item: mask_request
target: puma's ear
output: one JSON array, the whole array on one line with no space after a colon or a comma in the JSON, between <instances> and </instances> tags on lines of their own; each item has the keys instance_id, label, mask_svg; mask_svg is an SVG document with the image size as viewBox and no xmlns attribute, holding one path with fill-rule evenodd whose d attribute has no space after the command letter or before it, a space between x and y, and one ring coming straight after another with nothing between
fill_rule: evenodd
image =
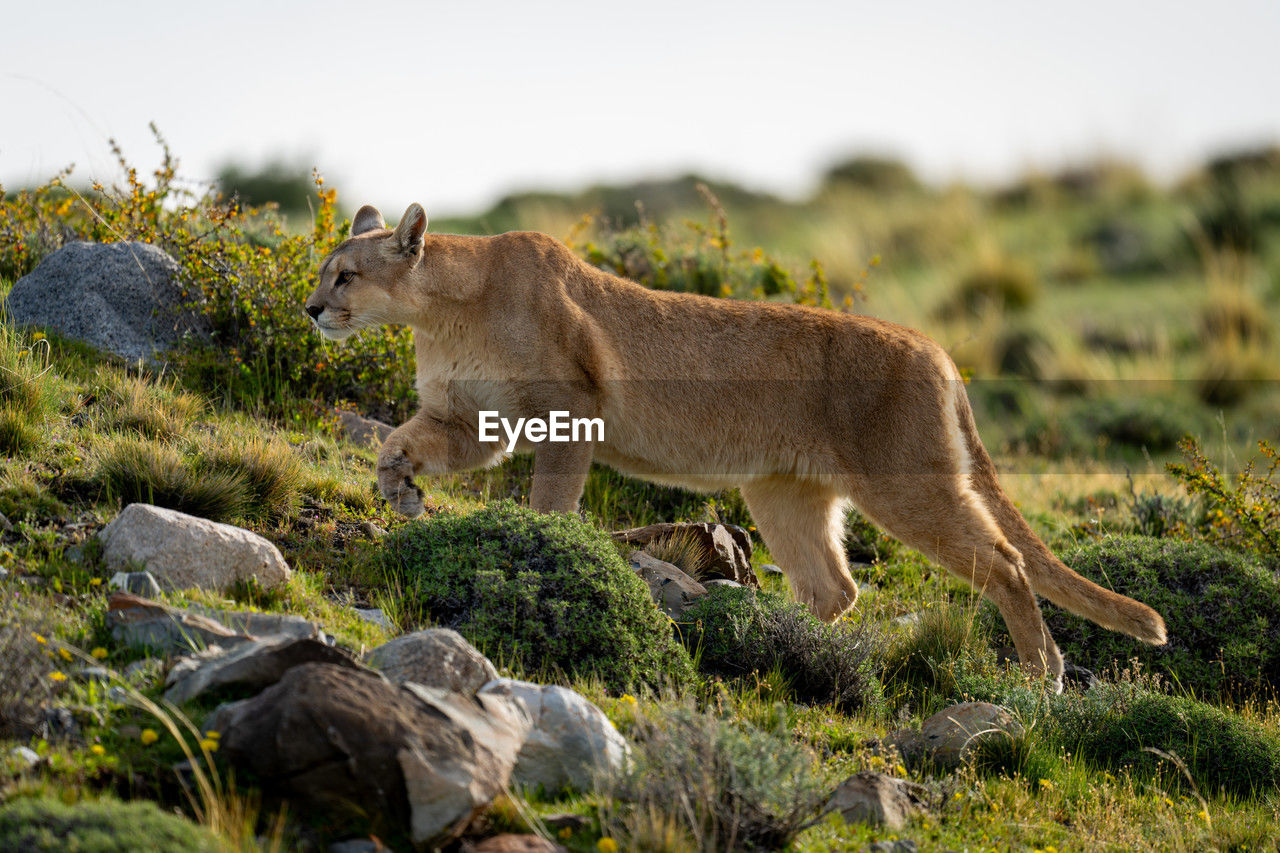
<instances>
[{"instance_id":1,"label":"puma's ear","mask_svg":"<svg viewBox=\"0 0 1280 853\"><path fill-rule=\"evenodd\" d=\"M423 248L424 238L427 227L427 216L424 209L418 203L413 203L406 210L395 231L393 237L403 251L407 254L416 254Z\"/></svg>"},{"instance_id":2,"label":"puma's ear","mask_svg":"<svg viewBox=\"0 0 1280 853\"><path fill-rule=\"evenodd\" d=\"M385 222L380 212L371 205L364 205L356 214L351 229L351 236L354 237L372 230L385 228Z\"/></svg>"}]
</instances>

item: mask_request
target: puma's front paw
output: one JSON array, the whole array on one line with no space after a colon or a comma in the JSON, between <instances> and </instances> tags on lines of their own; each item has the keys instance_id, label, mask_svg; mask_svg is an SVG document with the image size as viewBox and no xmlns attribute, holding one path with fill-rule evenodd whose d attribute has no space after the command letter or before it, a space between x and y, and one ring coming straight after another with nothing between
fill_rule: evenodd
<instances>
[{"instance_id":1,"label":"puma's front paw","mask_svg":"<svg viewBox=\"0 0 1280 853\"><path fill-rule=\"evenodd\" d=\"M381 494L397 513L413 519L424 512L423 492L414 484L412 467L407 457L401 452L389 458L380 458L377 467L377 480Z\"/></svg>"}]
</instances>

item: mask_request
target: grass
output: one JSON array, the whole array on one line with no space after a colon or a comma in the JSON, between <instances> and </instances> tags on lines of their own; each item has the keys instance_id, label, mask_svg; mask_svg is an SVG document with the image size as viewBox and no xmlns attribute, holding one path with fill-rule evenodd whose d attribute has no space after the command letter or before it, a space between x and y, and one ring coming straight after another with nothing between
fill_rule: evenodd
<instances>
[{"instance_id":1,"label":"grass","mask_svg":"<svg viewBox=\"0 0 1280 853\"><path fill-rule=\"evenodd\" d=\"M1280 808L1271 766L1280 713L1266 677L1236 695L1144 682L1108 669L1098 693L1050 699L1036 682L997 663L998 631L970 589L851 514L846 545L864 592L841 630L879 638L866 663L883 688L880 703L846 703L799 678L822 661L799 622L736 646L738 668L680 694L628 695L590 675L568 673L513 654L495 656L505 675L564 682L593 700L635 744L647 772L579 797L501 801L484 818L489 829L537 829L580 852L611 838L621 849L692 850L750 841L802 851L859 849L897 835L927 849L1271 850ZM887 169L899 192L870 191L879 177L843 176L798 205L723 193L711 213L696 192L662 211L662 227L589 225L576 243L608 265L667 285L813 302L825 287L832 301L925 330L944 344L967 375L984 438L997 457L1005 486L1040 534L1061 554L1134 532L1200 537L1207 497L1189 495L1165 470L1184 431L1198 436L1205 453L1232 473L1258 457L1257 439L1280 439L1276 360L1280 251L1263 214L1280 196L1280 178L1260 179L1244 198L1262 241L1247 254L1187 237L1186 211L1215 215L1197 189L1144 186L1114 169L1091 177L1042 175L1004 193L912 186ZM6 600L0 637L4 753L23 742L39 752L41 764L0 778L0 801L32 795L79 803L117 791L199 819L235 848L252 849L256 836L294 840L316 829L256 808L256 792L211 773L186 796L169 769L188 752L208 768L194 721L210 708L164 709L154 680L135 689L159 714L79 679L57 648L103 649L106 665L119 672L139 654L113 647L103 627L105 574L85 542L129 500L149 500L247 526L277 543L296 573L283 589L169 595L168 602L298 613L358 651L384 642L388 633L356 617L351 606L382 606L405 628L416 622L404 582L385 570L377 527L395 536L401 528L373 489L375 452L340 440L326 405L365 397L364 412L396 420L412 404L404 336L365 335L343 348L315 345L299 316L282 325L227 303L219 319L236 333L171 376L130 369L49 334L0 325L0 508L14 529L0 534L0 591ZM999 701L1016 710L1028 733L983 749L973 766L944 775L901 766L869 745L965 697ZM590 524L608 530L662 521L751 521L736 492L706 496L642 483L597 466L589 475L583 507ZM819 793L864 768L908 776L930 789L931 810L895 833L825 818L808 827ZM216 260L256 288L283 276L276 302L290 312L313 272L314 253L342 230L336 220L297 240L263 229ZM423 481L429 515L452 520L497 500L527 496L532 463L524 456L492 470ZM555 198L509 200L501 223L566 235L588 207ZM34 701L46 699L79 708L81 741L31 738ZM540 820L563 810L585 815L586 825L561 838ZM661 557L698 572L679 541L652 545ZM10 242L0 245L0 271L26 266ZM1248 627L1222 649L1248 661ZM603 193L603 209L626 212L620 193ZM760 243L769 249L756 259L737 247ZM825 262L821 272L804 268L814 252ZM1230 589L1211 602L1230 609Z\"/></svg>"}]
</instances>

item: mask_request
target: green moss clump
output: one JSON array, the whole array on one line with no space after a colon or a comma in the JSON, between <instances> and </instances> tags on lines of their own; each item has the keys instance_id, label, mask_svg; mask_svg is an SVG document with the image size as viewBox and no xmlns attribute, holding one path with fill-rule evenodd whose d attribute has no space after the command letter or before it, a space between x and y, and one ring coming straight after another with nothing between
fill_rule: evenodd
<instances>
[{"instance_id":1,"label":"green moss clump","mask_svg":"<svg viewBox=\"0 0 1280 853\"><path fill-rule=\"evenodd\" d=\"M1165 618L1169 640L1165 646L1149 646L1046 604L1045 619L1068 660L1098 671L1136 658L1150 671L1161 673L1182 687L1206 697L1280 687L1280 576L1243 556L1202 543L1129 536L1104 539L1063 556L1066 563L1086 577L1151 606Z\"/></svg>"},{"instance_id":2,"label":"green moss clump","mask_svg":"<svg viewBox=\"0 0 1280 853\"><path fill-rule=\"evenodd\" d=\"M878 637L861 627L848 624L826 625L814 617L804 606L772 594L744 588L715 587L687 611L682 620L682 633L688 646L695 654L701 672L730 678L778 673L798 701L829 703L843 710L879 710L883 704L883 691L874 671L882 647Z\"/></svg>"},{"instance_id":3,"label":"green moss clump","mask_svg":"<svg viewBox=\"0 0 1280 853\"><path fill-rule=\"evenodd\" d=\"M105 800L68 805L53 799L17 798L0 807L0 849L36 853L130 853L141 850L166 851L170 853L215 853L227 847L205 829L178 816L166 814L151 802L120 802Z\"/></svg>"},{"instance_id":4,"label":"green moss clump","mask_svg":"<svg viewBox=\"0 0 1280 853\"><path fill-rule=\"evenodd\" d=\"M544 668L571 674L596 676L615 691L689 685L694 679L691 661L672 635L669 620L655 607L644 582L625 565L607 534L571 515L539 513L505 501L465 515L443 515L406 525L383 541L382 565L403 589L407 618L454 628L483 651L534 671Z\"/></svg>"},{"instance_id":5,"label":"green moss clump","mask_svg":"<svg viewBox=\"0 0 1280 853\"><path fill-rule=\"evenodd\" d=\"M1262 726L1229 711L1187 698L1155 693L1136 684L1124 681L1114 684L1105 682L1085 693L1068 694L1055 702L1051 723L1057 739L1071 751L1091 761L1115 769L1132 768L1168 774L1171 783L1181 784L1181 772L1171 760L1146 750L1157 749L1181 758L1198 787L1244 795L1273 788L1280 780L1280 738Z\"/></svg>"}]
</instances>

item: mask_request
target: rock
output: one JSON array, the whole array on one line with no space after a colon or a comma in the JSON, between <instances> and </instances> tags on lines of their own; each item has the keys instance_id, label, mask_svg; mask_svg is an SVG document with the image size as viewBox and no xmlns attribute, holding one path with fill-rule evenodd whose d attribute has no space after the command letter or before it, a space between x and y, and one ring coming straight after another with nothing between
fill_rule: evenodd
<instances>
[{"instance_id":1,"label":"rock","mask_svg":"<svg viewBox=\"0 0 1280 853\"><path fill-rule=\"evenodd\" d=\"M248 688L264 688L277 682L289 670L302 664L319 662L358 669L358 664L344 653L316 639L307 638L277 637L242 643L231 649L198 655L185 659L171 669L166 679L165 700L180 705L214 689L233 686Z\"/></svg>"},{"instance_id":2,"label":"rock","mask_svg":"<svg viewBox=\"0 0 1280 853\"><path fill-rule=\"evenodd\" d=\"M905 731L895 735L888 741L898 749L904 760L913 764L926 759L943 768L955 768L968 761L976 747L989 740L999 738L1020 737L1025 730L1007 709L987 702L965 702L946 708L927 719L919 732Z\"/></svg>"},{"instance_id":3,"label":"rock","mask_svg":"<svg viewBox=\"0 0 1280 853\"><path fill-rule=\"evenodd\" d=\"M380 446L395 428L378 420L360 416L352 412L339 410L338 414L340 426L344 437L352 443L363 446Z\"/></svg>"},{"instance_id":4,"label":"rock","mask_svg":"<svg viewBox=\"0 0 1280 853\"><path fill-rule=\"evenodd\" d=\"M910 612L897 617L892 620L892 624L901 627L910 627L919 623L921 615L917 612Z\"/></svg>"},{"instance_id":5,"label":"rock","mask_svg":"<svg viewBox=\"0 0 1280 853\"><path fill-rule=\"evenodd\" d=\"M116 572L108 583L108 589L124 591L146 598L155 598L161 595L162 591L154 576L149 572Z\"/></svg>"},{"instance_id":6,"label":"rock","mask_svg":"<svg viewBox=\"0 0 1280 853\"><path fill-rule=\"evenodd\" d=\"M622 542L640 548L655 540L667 538L675 535L691 537L700 545L706 557L704 571L700 573L705 578L718 577L735 581L745 586L759 587L759 583L750 565L752 549L750 537L746 530L735 525L704 523L663 523L616 532L612 536Z\"/></svg>"},{"instance_id":7,"label":"rock","mask_svg":"<svg viewBox=\"0 0 1280 853\"><path fill-rule=\"evenodd\" d=\"M828 803L827 810L839 812L846 822L881 825L893 830L901 829L908 818L922 809L927 797L927 790L923 785L872 771L862 771L849 778L836 789Z\"/></svg>"},{"instance_id":8,"label":"rock","mask_svg":"<svg viewBox=\"0 0 1280 853\"><path fill-rule=\"evenodd\" d=\"M331 844L328 848L328 853L391 853L390 849L374 838L365 838L361 839L352 839Z\"/></svg>"},{"instance_id":9,"label":"rock","mask_svg":"<svg viewBox=\"0 0 1280 853\"><path fill-rule=\"evenodd\" d=\"M572 813L559 813L541 817L542 822L547 828L557 831L567 829L572 833L586 829L591 823L590 819L583 815Z\"/></svg>"},{"instance_id":10,"label":"rock","mask_svg":"<svg viewBox=\"0 0 1280 853\"><path fill-rule=\"evenodd\" d=\"M123 671L123 677L130 682L148 684L153 681L159 676L163 662L155 658L144 658L127 665Z\"/></svg>"},{"instance_id":11,"label":"rock","mask_svg":"<svg viewBox=\"0 0 1280 853\"><path fill-rule=\"evenodd\" d=\"M151 505L135 503L129 505L98 534L106 565L114 570L127 571L139 563L153 574L162 588L172 590L196 587L222 592L235 583L254 579L264 588L274 588L289 579L290 571L276 546L251 531Z\"/></svg>"},{"instance_id":12,"label":"rock","mask_svg":"<svg viewBox=\"0 0 1280 853\"><path fill-rule=\"evenodd\" d=\"M197 603L189 606L186 611L208 617L240 633L262 638L267 637L284 636L298 638L313 638L332 645L332 639L323 632L319 625L299 616L291 614L225 610L208 607Z\"/></svg>"},{"instance_id":13,"label":"rock","mask_svg":"<svg viewBox=\"0 0 1280 853\"><path fill-rule=\"evenodd\" d=\"M869 845L868 849L868 853L916 853L919 848L915 841L908 839L893 839L895 840L878 841Z\"/></svg>"},{"instance_id":14,"label":"rock","mask_svg":"<svg viewBox=\"0 0 1280 853\"><path fill-rule=\"evenodd\" d=\"M383 816L394 826L404 827L417 847L439 846L459 835L506 787L519 750L531 727L519 702L490 694L471 698L411 683L397 688L375 672L311 662L289 669L278 682L252 698L221 707L206 726L222 733L219 752L230 764L264 781L268 794L288 797L294 805L321 811L330 822L352 811Z\"/></svg>"},{"instance_id":15,"label":"rock","mask_svg":"<svg viewBox=\"0 0 1280 853\"><path fill-rule=\"evenodd\" d=\"M360 524L360 531L372 539L380 539L386 535L386 531L382 528L370 521L365 521Z\"/></svg>"},{"instance_id":16,"label":"rock","mask_svg":"<svg viewBox=\"0 0 1280 853\"><path fill-rule=\"evenodd\" d=\"M71 242L48 256L30 273L15 283L6 302L7 315L18 324L47 326L61 334L132 361L150 360L192 334L203 335L207 326L187 306L191 299L179 282L178 262L154 245L138 242L101 243Z\"/></svg>"},{"instance_id":17,"label":"rock","mask_svg":"<svg viewBox=\"0 0 1280 853\"><path fill-rule=\"evenodd\" d=\"M106 621L114 640L131 648L149 648L161 654L181 654L215 645L225 648L252 640L250 636L233 631L215 620L199 614L191 613L123 592L115 592L109 597Z\"/></svg>"},{"instance_id":18,"label":"rock","mask_svg":"<svg viewBox=\"0 0 1280 853\"><path fill-rule=\"evenodd\" d=\"M17 746L10 751L9 755L14 762L24 769L28 769L38 764L41 760L40 756L33 750L25 746Z\"/></svg>"},{"instance_id":19,"label":"rock","mask_svg":"<svg viewBox=\"0 0 1280 853\"><path fill-rule=\"evenodd\" d=\"M763 564L758 567L758 569L761 574L772 575L776 575L780 576L785 574L780 567L774 564Z\"/></svg>"},{"instance_id":20,"label":"rock","mask_svg":"<svg viewBox=\"0 0 1280 853\"><path fill-rule=\"evenodd\" d=\"M629 558L629 566L648 584L651 595L660 608L673 619L679 620L690 605L707 592L706 587L673 565L658 559L642 551L633 551Z\"/></svg>"},{"instance_id":21,"label":"rock","mask_svg":"<svg viewBox=\"0 0 1280 853\"><path fill-rule=\"evenodd\" d=\"M359 618L378 626L389 632L394 632L396 627L382 609L378 608L359 608L353 607L352 609Z\"/></svg>"},{"instance_id":22,"label":"rock","mask_svg":"<svg viewBox=\"0 0 1280 853\"><path fill-rule=\"evenodd\" d=\"M12 532L14 529L12 524L8 518L2 513L0 513L0 531L7 532Z\"/></svg>"},{"instance_id":23,"label":"rock","mask_svg":"<svg viewBox=\"0 0 1280 853\"><path fill-rule=\"evenodd\" d=\"M104 684L109 683L111 679L111 672L106 667L94 665L82 667L76 671L77 677L86 682L94 682Z\"/></svg>"},{"instance_id":24,"label":"rock","mask_svg":"<svg viewBox=\"0 0 1280 853\"><path fill-rule=\"evenodd\" d=\"M718 578L705 581L704 585L708 590L719 587L734 588L742 588L742 584L735 581Z\"/></svg>"},{"instance_id":25,"label":"rock","mask_svg":"<svg viewBox=\"0 0 1280 853\"><path fill-rule=\"evenodd\" d=\"M476 844L462 846L464 853L568 853L566 848L535 835L521 834L502 834L484 839Z\"/></svg>"},{"instance_id":26,"label":"rock","mask_svg":"<svg viewBox=\"0 0 1280 853\"><path fill-rule=\"evenodd\" d=\"M597 779L622 771L629 756L629 745L602 711L575 691L556 685L541 685L510 679L497 679L484 686L479 694L514 698L524 706L533 727L519 754L513 776L515 782L528 787L541 786L547 793L557 793L567 788L582 792L594 791Z\"/></svg>"},{"instance_id":27,"label":"rock","mask_svg":"<svg viewBox=\"0 0 1280 853\"><path fill-rule=\"evenodd\" d=\"M484 685L498 677L497 670L491 662L454 630L437 628L418 631L403 635L368 652L365 657L365 663L378 670L395 684L410 682L472 696Z\"/></svg>"},{"instance_id":28,"label":"rock","mask_svg":"<svg viewBox=\"0 0 1280 853\"><path fill-rule=\"evenodd\" d=\"M41 719L38 725L38 730L42 738L49 741L59 741L79 738L80 733L80 727L70 709L65 707L46 707L41 709Z\"/></svg>"},{"instance_id":29,"label":"rock","mask_svg":"<svg viewBox=\"0 0 1280 853\"><path fill-rule=\"evenodd\" d=\"M1062 679L1065 685L1084 691L1091 689L1099 683L1095 673L1090 670L1065 661Z\"/></svg>"}]
</instances>

